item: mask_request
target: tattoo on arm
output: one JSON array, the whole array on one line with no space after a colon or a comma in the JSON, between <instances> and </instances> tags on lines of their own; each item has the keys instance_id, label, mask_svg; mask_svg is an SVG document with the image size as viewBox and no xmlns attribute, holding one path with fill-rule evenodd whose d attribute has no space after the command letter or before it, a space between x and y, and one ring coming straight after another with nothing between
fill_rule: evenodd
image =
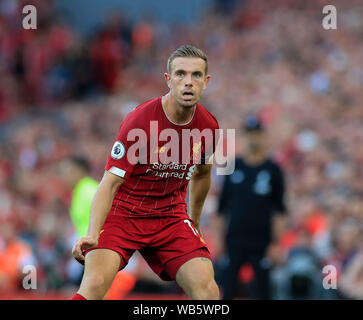
<instances>
[{"instance_id":1,"label":"tattoo on arm","mask_svg":"<svg viewBox=\"0 0 363 320\"><path fill-rule=\"evenodd\" d=\"M203 261L209 261L211 260L205 257L201 257L199 258Z\"/></svg>"}]
</instances>

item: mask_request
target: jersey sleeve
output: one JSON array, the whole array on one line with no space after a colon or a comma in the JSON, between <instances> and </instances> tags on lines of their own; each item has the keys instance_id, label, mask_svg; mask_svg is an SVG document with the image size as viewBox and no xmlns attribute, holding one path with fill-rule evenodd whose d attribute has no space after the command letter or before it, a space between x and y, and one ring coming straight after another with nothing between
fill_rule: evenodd
<instances>
[{"instance_id":1,"label":"jersey sleeve","mask_svg":"<svg viewBox=\"0 0 363 320\"><path fill-rule=\"evenodd\" d=\"M273 192L272 194L273 198L274 210L280 214L286 214L286 207L284 199L285 191L285 186L284 175L282 171L279 166L276 165L275 170L275 177L273 187Z\"/></svg>"},{"instance_id":2,"label":"jersey sleeve","mask_svg":"<svg viewBox=\"0 0 363 320\"><path fill-rule=\"evenodd\" d=\"M130 176L137 162L137 153L133 152L128 152L135 141L128 139L128 135L131 130L136 129L140 129L140 126L137 122L137 120L134 115L130 114L123 120L120 126L118 134L116 138L113 143L108 159L105 170L126 179Z\"/></svg>"},{"instance_id":3,"label":"jersey sleeve","mask_svg":"<svg viewBox=\"0 0 363 320\"><path fill-rule=\"evenodd\" d=\"M218 206L218 214L223 215L227 215L229 212L231 201L231 190L231 185L230 181L229 176L225 176L224 179L220 194Z\"/></svg>"}]
</instances>

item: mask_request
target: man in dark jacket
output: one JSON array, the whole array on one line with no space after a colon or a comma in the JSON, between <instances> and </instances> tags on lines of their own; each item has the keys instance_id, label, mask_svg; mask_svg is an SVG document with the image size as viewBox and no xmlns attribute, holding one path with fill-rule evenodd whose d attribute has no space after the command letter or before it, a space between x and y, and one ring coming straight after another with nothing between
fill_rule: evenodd
<instances>
[{"instance_id":1,"label":"man in dark jacket","mask_svg":"<svg viewBox=\"0 0 363 320\"><path fill-rule=\"evenodd\" d=\"M270 299L269 280L269 271L271 264L269 253L276 244L284 230L286 211L284 200L284 178L282 170L268 155L267 139L265 130L260 120L254 116L248 116L244 124L243 131L246 142L246 149L243 158L237 158L235 164L235 170L233 174L226 176L220 197L219 212L228 224L225 241L226 253L228 258L226 268L223 275L223 296L225 300L233 299L238 283L238 276L241 266L247 263L251 265L254 271L254 281L249 298L258 299Z\"/></svg>"}]
</instances>

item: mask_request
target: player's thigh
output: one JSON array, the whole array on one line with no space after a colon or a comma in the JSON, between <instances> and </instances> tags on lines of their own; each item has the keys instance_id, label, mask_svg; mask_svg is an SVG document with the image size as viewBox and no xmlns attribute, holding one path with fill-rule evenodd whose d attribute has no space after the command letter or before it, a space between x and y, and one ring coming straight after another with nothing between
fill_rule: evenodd
<instances>
[{"instance_id":1,"label":"player's thigh","mask_svg":"<svg viewBox=\"0 0 363 320\"><path fill-rule=\"evenodd\" d=\"M195 289L207 287L214 283L214 272L213 265L210 259L203 257L195 257L182 265L177 272L176 277L176 281L180 286L180 287L189 292Z\"/></svg>"},{"instance_id":2,"label":"player's thigh","mask_svg":"<svg viewBox=\"0 0 363 320\"><path fill-rule=\"evenodd\" d=\"M119 253L109 249L96 249L87 253L85 259L85 266L84 273L81 285L81 288L87 288L91 287L96 288L108 288L111 284L114 278L120 267L121 259Z\"/></svg>"}]
</instances>

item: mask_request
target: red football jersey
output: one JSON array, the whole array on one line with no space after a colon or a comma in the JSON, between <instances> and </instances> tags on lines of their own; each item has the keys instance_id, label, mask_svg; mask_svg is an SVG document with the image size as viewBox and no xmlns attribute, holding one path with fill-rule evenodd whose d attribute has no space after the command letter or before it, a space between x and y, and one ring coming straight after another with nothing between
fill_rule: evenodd
<instances>
[{"instance_id":1,"label":"red football jersey","mask_svg":"<svg viewBox=\"0 0 363 320\"><path fill-rule=\"evenodd\" d=\"M197 104L192 118L187 124L180 125L173 123L166 115L161 102L161 96L143 103L128 114L122 122L117 137L114 142L105 170L124 178L125 182L119 187L113 201L112 208L109 215L134 216L146 215L153 217L183 215L187 214L187 206L185 200L187 187L197 163L206 163L215 149L215 133L219 127L217 121L214 116L199 104ZM194 129L198 129L200 133L212 131L212 135L196 135L195 140L186 138L184 134ZM167 162L167 157L171 157L172 161ZM175 153L178 149L180 153Z\"/></svg>"}]
</instances>

